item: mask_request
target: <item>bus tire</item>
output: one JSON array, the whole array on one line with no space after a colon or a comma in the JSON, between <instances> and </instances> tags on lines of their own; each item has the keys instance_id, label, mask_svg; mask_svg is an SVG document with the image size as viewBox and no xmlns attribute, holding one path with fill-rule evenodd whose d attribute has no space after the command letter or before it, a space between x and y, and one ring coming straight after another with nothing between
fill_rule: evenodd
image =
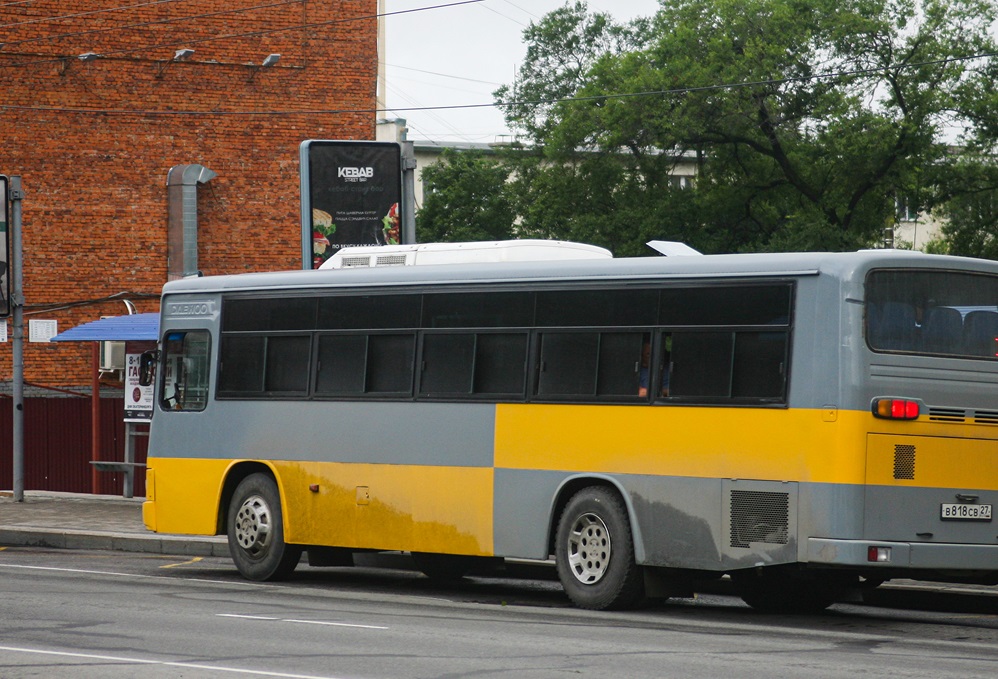
<instances>
[{"instance_id":1,"label":"bus tire","mask_svg":"<svg viewBox=\"0 0 998 679\"><path fill-rule=\"evenodd\" d=\"M593 486L581 490L571 497L563 511L558 524L555 549L557 571L564 590L573 603L581 608L596 610L617 610L635 607L644 600L644 583L643 574L635 561L633 539L626 509L618 494L602 486Z\"/></svg>"},{"instance_id":2,"label":"bus tire","mask_svg":"<svg viewBox=\"0 0 998 679\"><path fill-rule=\"evenodd\" d=\"M416 567L430 579L442 582L448 582L462 579L472 568L475 564L474 560L470 557L456 555L416 552L412 552L411 556Z\"/></svg>"},{"instance_id":3,"label":"bus tire","mask_svg":"<svg viewBox=\"0 0 998 679\"><path fill-rule=\"evenodd\" d=\"M255 581L268 581L285 579L293 572L299 561L303 551L300 546L289 545L284 542L283 527L283 518L279 492L274 478L262 473L255 473L248 476L239 483L230 503L227 518L227 532L230 555L236 567L245 578Z\"/></svg>"},{"instance_id":4,"label":"bus tire","mask_svg":"<svg viewBox=\"0 0 998 679\"><path fill-rule=\"evenodd\" d=\"M791 614L809 614L820 613L833 604L842 592L842 588L833 582L820 579L807 579L795 576L775 568L773 573L762 568L762 572L751 571L732 573L732 579L738 593L744 602L757 611L768 613Z\"/></svg>"}]
</instances>

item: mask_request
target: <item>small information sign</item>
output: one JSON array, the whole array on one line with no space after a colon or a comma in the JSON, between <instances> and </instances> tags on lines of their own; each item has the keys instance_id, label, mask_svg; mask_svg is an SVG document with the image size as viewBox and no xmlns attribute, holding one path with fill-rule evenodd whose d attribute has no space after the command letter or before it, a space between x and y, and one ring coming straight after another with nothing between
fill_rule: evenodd
<instances>
[{"instance_id":1,"label":"small information sign","mask_svg":"<svg viewBox=\"0 0 998 679\"><path fill-rule=\"evenodd\" d=\"M139 367L141 354L129 352L126 356L125 367L124 403L126 420L147 420L152 418L154 399L154 385L144 386L140 384L140 374Z\"/></svg>"},{"instance_id":2,"label":"small information sign","mask_svg":"<svg viewBox=\"0 0 998 679\"><path fill-rule=\"evenodd\" d=\"M48 320L34 319L29 321L29 342L49 342L54 336L58 334L58 322L55 320Z\"/></svg>"}]
</instances>

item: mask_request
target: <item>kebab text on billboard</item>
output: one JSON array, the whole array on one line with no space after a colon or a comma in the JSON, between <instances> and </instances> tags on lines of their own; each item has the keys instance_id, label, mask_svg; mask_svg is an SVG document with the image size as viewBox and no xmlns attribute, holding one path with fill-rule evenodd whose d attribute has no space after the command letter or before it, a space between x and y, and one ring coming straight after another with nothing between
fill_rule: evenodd
<instances>
[{"instance_id":1,"label":"kebab text on billboard","mask_svg":"<svg viewBox=\"0 0 998 679\"><path fill-rule=\"evenodd\" d=\"M302 232L306 268L317 268L341 248L353 245L382 245L399 243L399 204L401 196L401 147L398 143L319 140L308 140L301 144Z\"/></svg>"}]
</instances>

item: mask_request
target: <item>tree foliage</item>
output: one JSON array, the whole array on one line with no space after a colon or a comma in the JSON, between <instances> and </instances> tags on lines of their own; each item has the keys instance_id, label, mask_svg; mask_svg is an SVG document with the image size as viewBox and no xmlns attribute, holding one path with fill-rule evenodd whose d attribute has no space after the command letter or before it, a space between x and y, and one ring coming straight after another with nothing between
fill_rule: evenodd
<instances>
[{"instance_id":1,"label":"tree foliage","mask_svg":"<svg viewBox=\"0 0 998 679\"><path fill-rule=\"evenodd\" d=\"M580 240L611 247L617 255L640 254L648 239L682 240L704 251L851 249L871 245L894 220L896 196L918 194L925 207L951 210L961 224L956 199L968 200L966 176L976 177L976 189L985 186L980 166L956 161L949 148L954 141L980 149L982 160L998 139L998 67L993 56L997 49L988 31L996 17L995 3L981 0L664 0L656 16L622 26L576 2L549 14L524 31L527 53L514 84L495 92L509 123L525 137L526 149L497 158L490 167L451 168L430 175L436 189L420 214L421 240L477 233L508 233ZM692 186L677 187L674 174L678 162L695 165L698 174Z\"/></svg>"},{"instance_id":2,"label":"tree foliage","mask_svg":"<svg viewBox=\"0 0 998 679\"><path fill-rule=\"evenodd\" d=\"M966 152L955 167L950 179L959 178L959 185L953 187L951 196L940 210L945 221L942 229L945 240L946 250L949 254L998 259L998 169L993 163L972 157Z\"/></svg>"},{"instance_id":3,"label":"tree foliage","mask_svg":"<svg viewBox=\"0 0 998 679\"><path fill-rule=\"evenodd\" d=\"M421 242L446 242L504 240L513 237L513 225L516 218L511 196L506 186L511 169L497 156L480 152L445 150L438 163L426 166L422 171L424 202L418 214L417 239Z\"/></svg>"}]
</instances>

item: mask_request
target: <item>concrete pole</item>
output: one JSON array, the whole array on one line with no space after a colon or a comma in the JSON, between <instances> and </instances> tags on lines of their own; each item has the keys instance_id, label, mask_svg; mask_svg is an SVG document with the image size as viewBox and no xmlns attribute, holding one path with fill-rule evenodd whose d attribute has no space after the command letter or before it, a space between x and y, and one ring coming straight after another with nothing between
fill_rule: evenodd
<instances>
[{"instance_id":1,"label":"concrete pole","mask_svg":"<svg viewBox=\"0 0 998 679\"><path fill-rule=\"evenodd\" d=\"M403 140L401 157L403 174L402 193L401 229L400 240L402 244L416 244L415 205L415 171L418 163L415 158L413 142Z\"/></svg>"},{"instance_id":2,"label":"concrete pole","mask_svg":"<svg viewBox=\"0 0 998 679\"><path fill-rule=\"evenodd\" d=\"M12 449L13 457L13 499L17 502L24 502L24 424L23 417L24 395L24 357L23 307L24 303L23 283L22 201L24 194L21 187L21 176L11 176L9 195L12 207L10 269L12 289L10 302L12 311L13 327L13 342L12 347L13 377Z\"/></svg>"},{"instance_id":3,"label":"concrete pole","mask_svg":"<svg viewBox=\"0 0 998 679\"><path fill-rule=\"evenodd\" d=\"M376 107L375 118L376 120L384 115L386 110L386 88L387 84L386 73L386 60L387 56L386 33L386 17L385 0L378 0L377 10L378 14L378 63L376 97Z\"/></svg>"}]
</instances>

